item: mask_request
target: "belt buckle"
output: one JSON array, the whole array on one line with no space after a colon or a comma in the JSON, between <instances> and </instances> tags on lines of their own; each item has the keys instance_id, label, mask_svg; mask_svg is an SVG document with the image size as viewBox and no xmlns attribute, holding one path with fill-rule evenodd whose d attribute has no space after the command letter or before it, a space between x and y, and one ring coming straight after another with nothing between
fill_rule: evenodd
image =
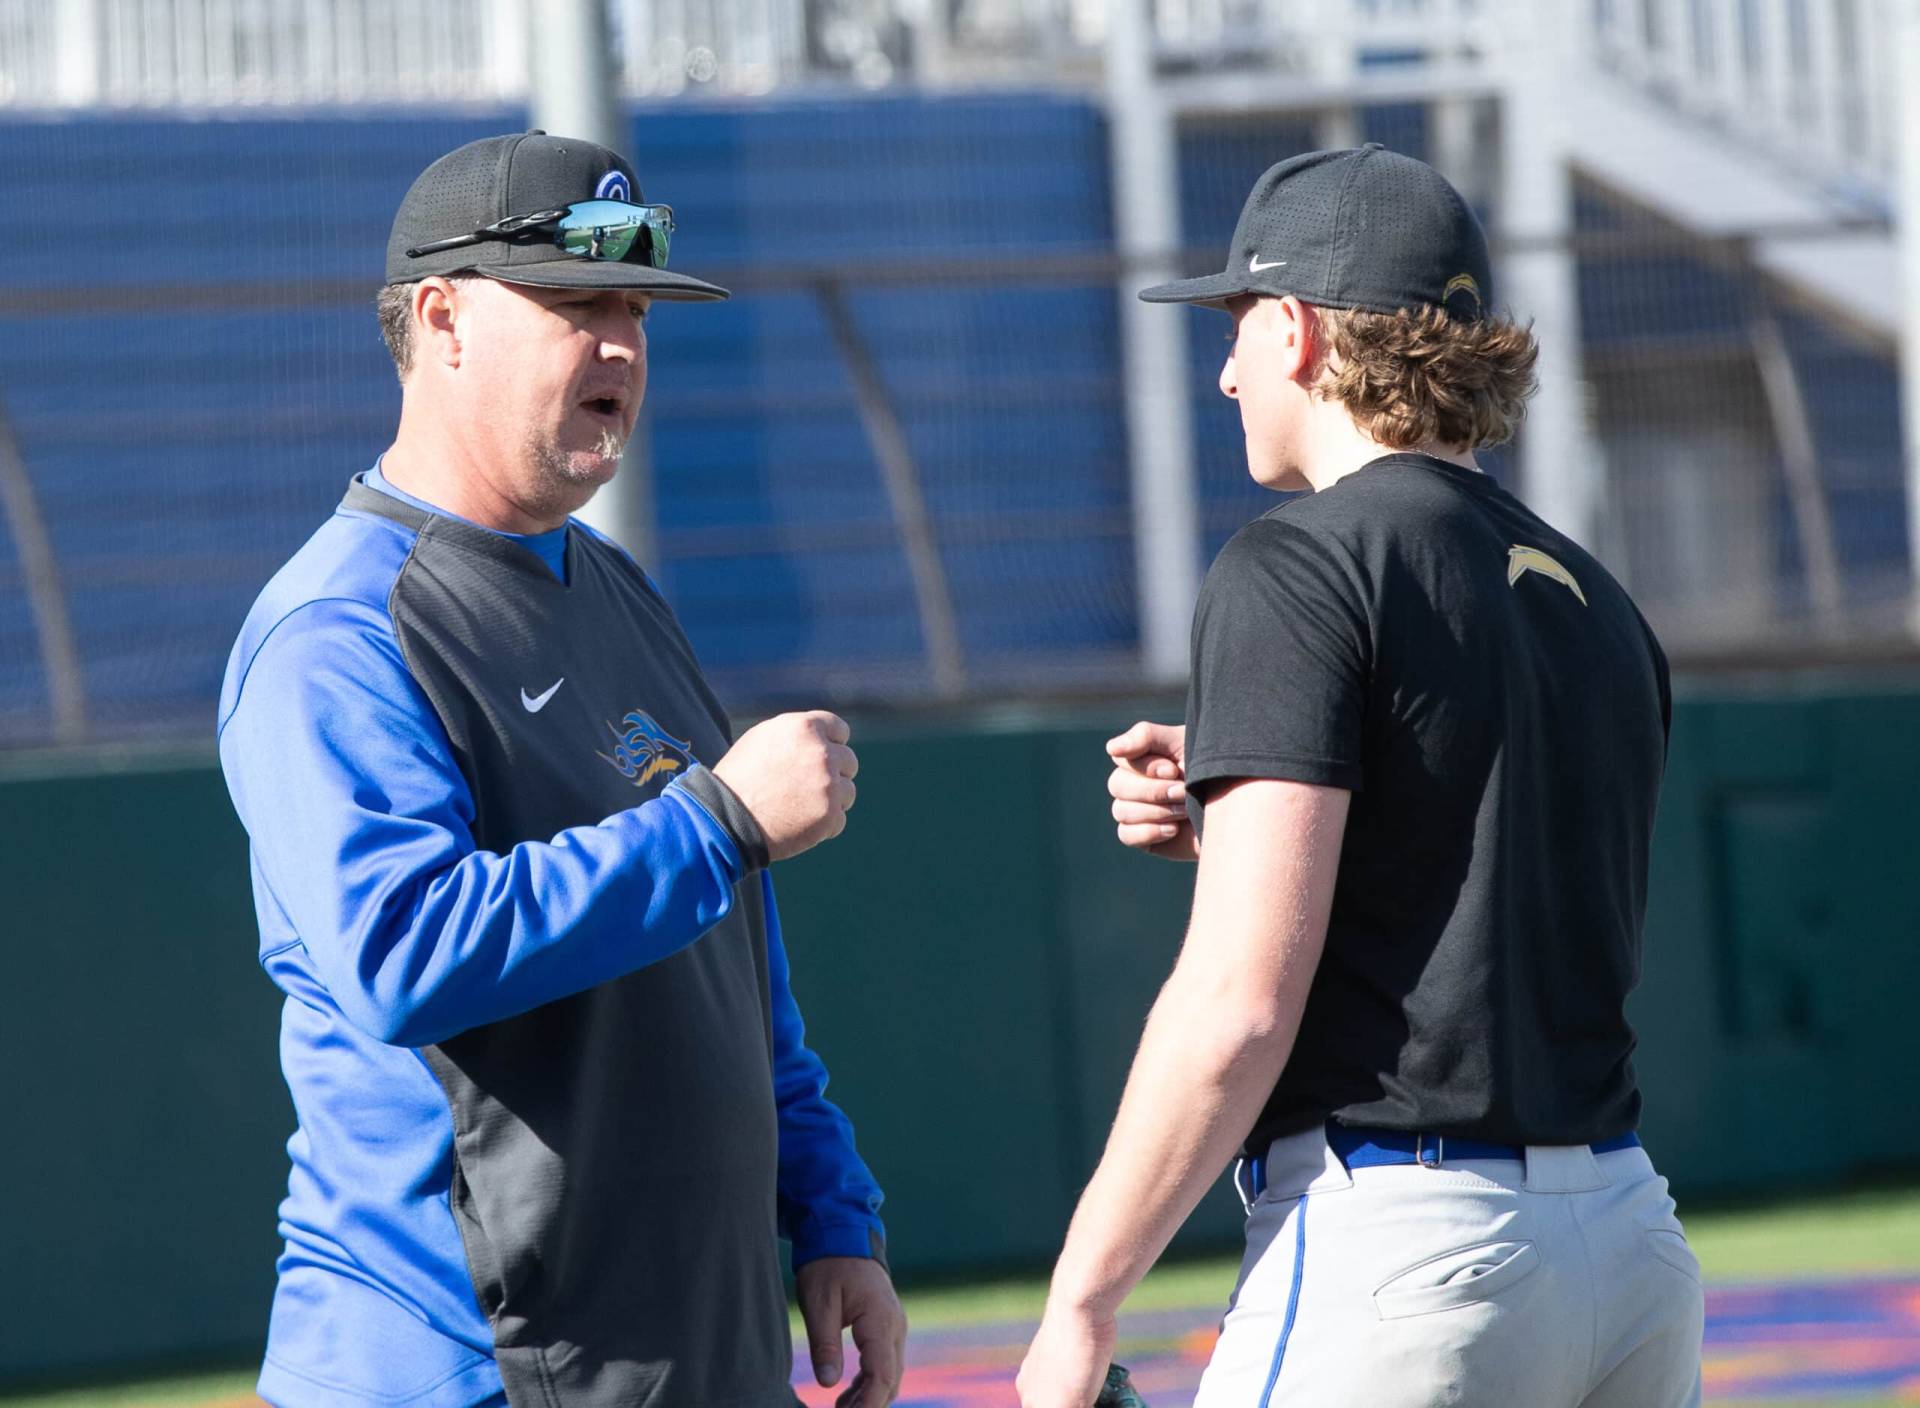
<instances>
[{"instance_id":1,"label":"belt buckle","mask_svg":"<svg viewBox=\"0 0 1920 1408\"><path fill-rule=\"evenodd\" d=\"M1423 1155L1424 1134L1416 1134L1414 1151L1414 1157L1417 1164L1432 1169L1439 1169L1444 1164L1444 1136L1436 1136L1433 1145L1433 1158L1430 1163Z\"/></svg>"}]
</instances>

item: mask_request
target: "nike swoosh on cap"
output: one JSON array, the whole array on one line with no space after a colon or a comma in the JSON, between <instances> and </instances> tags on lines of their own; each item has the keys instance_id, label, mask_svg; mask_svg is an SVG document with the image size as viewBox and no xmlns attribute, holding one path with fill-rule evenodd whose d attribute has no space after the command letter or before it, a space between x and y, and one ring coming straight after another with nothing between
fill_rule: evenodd
<instances>
[{"instance_id":1,"label":"nike swoosh on cap","mask_svg":"<svg viewBox=\"0 0 1920 1408\"><path fill-rule=\"evenodd\" d=\"M1249 272L1259 272L1266 269L1284 266L1288 261L1283 260L1262 262L1258 255L1250 256L1249 267Z\"/></svg>"},{"instance_id":2,"label":"nike swoosh on cap","mask_svg":"<svg viewBox=\"0 0 1920 1408\"><path fill-rule=\"evenodd\" d=\"M537 696L529 696L523 686L520 693L521 703L528 713L539 713L564 682L564 677L560 677L554 684Z\"/></svg>"}]
</instances>

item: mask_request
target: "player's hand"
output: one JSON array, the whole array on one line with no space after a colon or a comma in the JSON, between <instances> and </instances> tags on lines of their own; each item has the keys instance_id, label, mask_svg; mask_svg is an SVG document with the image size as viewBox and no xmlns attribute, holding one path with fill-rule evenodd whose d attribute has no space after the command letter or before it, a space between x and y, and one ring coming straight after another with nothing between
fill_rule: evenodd
<instances>
[{"instance_id":1,"label":"player's hand","mask_svg":"<svg viewBox=\"0 0 1920 1408\"><path fill-rule=\"evenodd\" d=\"M850 729L844 720L826 710L778 715L747 730L711 769L747 806L766 838L771 860L787 859L839 834L846 828L846 813L855 803L858 759L848 744Z\"/></svg>"},{"instance_id":2,"label":"player's hand","mask_svg":"<svg viewBox=\"0 0 1920 1408\"><path fill-rule=\"evenodd\" d=\"M1117 1338L1117 1325L1111 1316L1099 1317L1079 1309L1056 1309L1050 1304L1015 1380L1021 1408L1091 1408L1103 1388Z\"/></svg>"},{"instance_id":3,"label":"player's hand","mask_svg":"<svg viewBox=\"0 0 1920 1408\"><path fill-rule=\"evenodd\" d=\"M796 1273L797 1297L808 1337L815 1378L823 1388L838 1384L843 1370L842 1331L850 1328L860 1365L847 1389L836 1400L836 1408L884 1408L896 1398L902 1381L907 1320L884 1267L875 1260L851 1257L826 1257L806 1263Z\"/></svg>"},{"instance_id":4,"label":"player's hand","mask_svg":"<svg viewBox=\"0 0 1920 1408\"><path fill-rule=\"evenodd\" d=\"M1106 751L1116 764L1107 784L1120 843L1166 859L1190 861L1198 859L1199 843L1185 809L1184 726L1141 722L1106 743Z\"/></svg>"}]
</instances>

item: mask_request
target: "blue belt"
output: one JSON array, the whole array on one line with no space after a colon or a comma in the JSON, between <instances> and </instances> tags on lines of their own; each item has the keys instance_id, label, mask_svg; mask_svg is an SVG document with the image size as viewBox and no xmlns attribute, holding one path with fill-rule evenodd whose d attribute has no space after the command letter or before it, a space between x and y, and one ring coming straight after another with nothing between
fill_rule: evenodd
<instances>
[{"instance_id":1,"label":"blue belt","mask_svg":"<svg viewBox=\"0 0 1920 1408\"><path fill-rule=\"evenodd\" d=\"M1349 1171L1359 1168L1414 1165L1436 1168L1446 1163L1480 1160L1525 1161L1525 1146L1375 1128L1342 1126L1329 1122L1326 1128L1328 1144ZM1234 1180L1244 1202L1250 1205L1266 1188L1266 1160L1264 1154L1243 1159L1235 1167ZM1587 1146L1597 1155L1640 1146L1638 1135L1631 1132Z\"/></svg>"},{"instance_id":2,"label":"blue belt","mask_svg":"<svg viewBox=\"0 0 1920 1408\"><path fill-rule=\"evenodd\" d=\"M1328 1144L1349 1169L1416 1164L1437 1168L1445 1163L1481 1160L1525 1160L1524 1146L1380 1129L1327 1125ZM1638 1135L1632 1132L1588 1146L1595 1155L1639 1146Z\"/></svg>"}]
</instances>

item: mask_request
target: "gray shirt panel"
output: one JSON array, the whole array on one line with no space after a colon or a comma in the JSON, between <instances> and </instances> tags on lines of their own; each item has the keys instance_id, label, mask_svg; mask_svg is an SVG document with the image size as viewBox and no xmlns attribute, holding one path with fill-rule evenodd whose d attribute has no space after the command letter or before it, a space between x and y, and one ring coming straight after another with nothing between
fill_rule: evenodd
<instances>
[{"instance_id":1,"label":"gray shirt panel","mask_svg":"<svg viewBox=\"0 0 1920 1408\"><path fill-rule=\"evenodd\" d=\"M728 916L689 948L609 984L455 1037L423 1053L449 1098L456 1135L452 1202L481 1306L493 1325L501 1375L514 1407L791 1405L791 1350L778 1256L775 1199L778 1147L765 909L759 874L748 871ZM388 602L406 661L442 720L474 799L476 844L501 852L643 803L679 777L734 835L750 867L764 863L765 840L719 781L704 770L730 746L729 726L668 606L626 554L573 527L564 584L521 544L354 484L346 506L410 523L420 535Z\"/></svg>"}]
</instances>

